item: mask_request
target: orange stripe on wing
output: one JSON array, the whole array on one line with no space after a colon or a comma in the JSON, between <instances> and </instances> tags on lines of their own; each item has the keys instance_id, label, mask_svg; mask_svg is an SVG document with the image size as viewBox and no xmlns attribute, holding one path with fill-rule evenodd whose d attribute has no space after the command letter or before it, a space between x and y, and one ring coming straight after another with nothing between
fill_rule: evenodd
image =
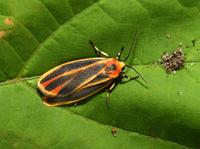
<instances>
[{"instance_id":1,"label":"orange stripe on wing","mask_svg":"<svg viewBox=\"0 0 200 149\"><path fill-rule=\"evenodd\" d=\"M61 90L63 87L64 86L60 85L55 88L56 89L51 90L51 93L56 94L58 94Z\"/></svg>"},{"instance_id":2,"label":"orange stripe on wing","mask_svg":"<svg viewBox=\"0 0 200 149\"><path fill-rule=\"evenodd\" d=\"M43 103L48 106L59 106L69 104L78 102L90 96L91 96L105 88L111 84L112 84L112 81L107 82L105 85L104 85L100 87L93 92L91 92L91 93L76 99L72 100L67 99L69 96L63 97L62 96L63 100L65 97L66 99L66 101L59 102L59 101L54 103L50 103L48 102L49 98L50 98L52 97L43 97ZM73 94L76 94L81 91L78 91ZM54 97L52 98L57 98L58 97Z\"/></svg>"},{"instance_id":3,"label":"orange stripe on wing","mask_svg":"<svg viewBox=\"0 0 200 149\"><path fill-rule=\"evenodd\" d=\"M47 81L47 82L42 83L41 86L45 88L47 86L54 81L61 77L63 75L59 75L61 76L58 76L52 79Z\"/></svg>"},{"instance_id":4,"label":"orange stripe on wing","mask_svg":"<svg viewBox=\"0 0 200 149\"><path fill-rule=\"evenodd\" d=\"M58 86L54 89L50 91L52 93L56 95L58 95L58 94L68 82L69 82L73 79L71 79L66 81L65 82Z\"/></svg>"}]
</instances>

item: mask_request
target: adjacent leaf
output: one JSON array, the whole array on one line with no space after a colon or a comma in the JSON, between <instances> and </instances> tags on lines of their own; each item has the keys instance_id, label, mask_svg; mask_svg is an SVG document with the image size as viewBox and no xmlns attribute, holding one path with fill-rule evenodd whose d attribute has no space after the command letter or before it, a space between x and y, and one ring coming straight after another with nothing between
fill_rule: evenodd
<instances>
[{"instance_id":1,"label":"adjacent leaf","mask_svg":"<svg viewBox=\"0 0 200 149\"><path fill-rule=\"evenodd\" d=\"M196 1L182 0L147 1L137 0L104 0L96 1L88 0L84 1L62 0L58 1L50 0L15 1L11 0L0 0L0 102L1 106L0 115L1 148L107 148L131 148L176 148L199 147L200 129L200 104L199 93L200 55L199 51L200 45L199 40L200 30L199 26L200 22L199 5ZM138 32L137 44L128 62L136 68L144 77L148 83L143 85L140 80L118 85L111 96L110 104L111 108L107 109L105 102L105 92L90 98L76 107L72 106L49 108L44 106L36 90L37 77L46 71L57 65L70 60L95 56L88 43L89 40L93 40L97 46L114 57L122 45L126 47L123 57L128 53L135 30ZM181 45L186 55L185 67L174 74L167 74L157 62L164 51L171 51ZM113 137L111 131L112 127L117 127L117 136ZM128 75L135 75L133 71L127 70Z\"/></svg>"}]
</instances>

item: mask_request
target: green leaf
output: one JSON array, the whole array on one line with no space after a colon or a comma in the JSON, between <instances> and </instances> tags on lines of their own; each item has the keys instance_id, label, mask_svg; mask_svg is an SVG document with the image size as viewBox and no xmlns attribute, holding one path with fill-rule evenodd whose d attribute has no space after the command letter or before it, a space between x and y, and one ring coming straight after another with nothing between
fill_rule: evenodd
<instances>
[{"instance_id":1,"label":"green leaf","mask_svg":"<svg viewBox=\"0 0 200 149\"><path fill-rule=\"evenodd\" d=\"M0 148L100 148L148 148L199 148L200 128L200 101L199 97L200 83L199 75L200 71L200 26L200 3L194 0L156 0L152 1L144 0L86 0L82 1L64 0L57 1L53 0L34 0L30 1L0 0L0 106ZM38 76L57 65L70 60L96 56L87 42L93 40L97 46L114 57L121 47L125 45L124 58L128 52L136 30L138 34L137 44L127 63L135 67L144 77L147 82L144 86L141 80L118 85L111 95L110 110L105 106L105 93L97 94L77 106L53 107L55 108L46 107L42 102L36 90L36 84ZM186 55L185 67L174 74L167 74L163 68L157 62L164 51L170 52L177 48L181 44ZM117 127L117 133L115 138L111 132L112 127ZM136 75L133 71L127 70L129 75Z\"/></svg>"}]
</instances>

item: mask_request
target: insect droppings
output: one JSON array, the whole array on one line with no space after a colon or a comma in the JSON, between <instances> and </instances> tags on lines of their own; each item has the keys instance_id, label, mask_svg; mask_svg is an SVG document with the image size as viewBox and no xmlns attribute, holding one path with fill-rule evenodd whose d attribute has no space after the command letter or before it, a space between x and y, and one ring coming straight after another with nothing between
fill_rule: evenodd
<instances>
[{"instance_id":1,"label":"insect droppings","mask_svg":"<svg viewBox=\"0 0 200 149\"><path fill-rule=\"evenodd\" d=\"M175 50L172 54L168 53L165 52L161 57L161 62L163 65L163 66L167 73L170 73L180 69L183 68L184 64L184 54L182 48L179 48Z\"/></svg>"}]
</instances>

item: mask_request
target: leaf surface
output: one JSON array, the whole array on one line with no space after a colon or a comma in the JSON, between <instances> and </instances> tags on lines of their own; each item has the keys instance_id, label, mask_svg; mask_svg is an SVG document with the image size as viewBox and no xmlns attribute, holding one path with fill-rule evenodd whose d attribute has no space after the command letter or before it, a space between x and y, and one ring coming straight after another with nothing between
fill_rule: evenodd
<instances>
[{"instance_id":1,"label":"leaf surface","mask_svg":"<svg viewBox=\"0 0 200 149\"><path fill-rule=\"evenodd\" d=\"M199 51L200 25L199 3L195 1L183 0L145 1L139 0L101 0L97 1L87 0L83 1L63 0L58 1L50 0L34 0L30 1L0 0L0 105L0 126L1 148L70 148L118 148L119 144L123 148L186 148L190 147L199 148L200 128L200 104L199 93L200 55ZM71 60L96 56L87 41L93 40L97 46L114 57L120 48L125 45L124 58L128 54L135 30L138 34L137 43L127 63L135 67L144 77L147 83L142 85L141 80L118 85L111 95L110 110L105 106L105 93L97 94L75 107L71 106L51 108L44 106L36 90L36 84L38 76L57 65ZM185 67L174 74L167 74L158 61L163 52L170 52L182 45L186 58ZM111 132L112 127L117 127L117 137L113 136ZM128 74L132 76L136 75L133 71L127 70Z\"/></svg>"}]
</instances>

